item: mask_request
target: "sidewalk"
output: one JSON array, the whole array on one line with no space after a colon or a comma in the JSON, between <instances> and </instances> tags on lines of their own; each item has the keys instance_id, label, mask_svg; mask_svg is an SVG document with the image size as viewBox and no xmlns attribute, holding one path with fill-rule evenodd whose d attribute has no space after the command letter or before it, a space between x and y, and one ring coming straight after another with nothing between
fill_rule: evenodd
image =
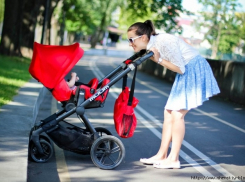
<instances>
[{"instance_id":1,"label":"sidewalk","mask_svg":"<svg viewBox=\"0 0 245 182\"><path fill-rule=\"evenodd\" d=\"M38 99L40 103L42 99L42 85L32 78L28 83L26 83L23 87L19 89L18 93L11 102L5 105L0 108L0 172L1 182L25 182L27 179L28 147L29 133L33 123L33 119L39 107L35 108ZM41 93L40 95L41 97L39 97L39 92Z\"/></svg>"}]
</instances>

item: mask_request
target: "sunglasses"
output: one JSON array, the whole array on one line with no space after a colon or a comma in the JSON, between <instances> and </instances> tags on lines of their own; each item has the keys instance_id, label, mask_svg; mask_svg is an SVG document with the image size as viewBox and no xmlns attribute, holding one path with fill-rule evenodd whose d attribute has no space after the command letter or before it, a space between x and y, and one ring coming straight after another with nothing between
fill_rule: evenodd
<instances>
[{"instance_id":1,"label":"sunglasses","mask_svg":"<svg viewBox=\"0 0 245 182\"><path fill-rule=\"evenodd\" d=\"M129 38L128 41L130 43L134 43L134 40L139 38L143 36L141 35L142 36L138 36L134 38Z\"/></svg>"}]
</instances>

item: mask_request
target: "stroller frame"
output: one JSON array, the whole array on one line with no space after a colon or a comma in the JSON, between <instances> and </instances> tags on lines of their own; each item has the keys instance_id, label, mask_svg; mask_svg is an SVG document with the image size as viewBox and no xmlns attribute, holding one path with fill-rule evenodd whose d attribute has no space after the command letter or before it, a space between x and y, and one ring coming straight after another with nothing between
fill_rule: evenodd
<instances>
[{"instance_id":1,"label":"stroller frame","mask_svg":"<svg viewBox=\"0 0 245 182\"><path fill-rule=\"evenodd\" d=\"M74 152L84 154L90 154L93 162L96 166L102 169L113 169L117 167L123 160L125 156L125 149L123 144L118 138L111 135L110 131L104 128L94 128L85 113L85 109L87 109L94 101L98 96L102 94L106 91L113 85L126 75L152 56L153 56L153 52L151 51L142 50L135 54L122 63L115 69L99 81L98 88L100 87L104 79L110 79L110 82L101 88L97 90L97 92L90 97L84 101L84 93L82 89L77 89L74 99L75 102L70 102L64 106L64 109L53 114L32 127L29 137L29 156L36 162L44 162L48 161L51 157L53 153L53 148L49 138L51 138L60 148ZM68 137L74 131L78 133L80 138L79 149L71 149L61 145L57 140L52 133L57 131L60 128L65 128L64 133L69 127ZM67 117L75 113L81 118L86 128L86 130L63 121ZM66 128L62 127L61 123L70 126ZM45 132L49 137L44 135ZM103 103L102 104L97 107L101 107Z\"/></svg>"}]
</instances>

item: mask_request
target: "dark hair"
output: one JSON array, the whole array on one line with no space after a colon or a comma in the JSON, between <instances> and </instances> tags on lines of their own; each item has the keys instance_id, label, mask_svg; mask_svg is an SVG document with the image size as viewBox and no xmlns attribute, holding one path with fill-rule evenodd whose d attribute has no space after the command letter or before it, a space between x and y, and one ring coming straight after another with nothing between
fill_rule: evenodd
<instances>
[{"instance_id":1,"label":"dark hair","mask_svg":"<svg viewBox=\"0 0 245 182\"><path fill-rule=\"evenodd\" d=\"M133 24L128 28L127 32L134 30L136 30L136 35L142 35L146 34L150 40L150 36L153 35L157 35L156 31L155 33L155 28L151 20L147 20L143 23L141 22L137 22Z\"/></svg>"}]
</instances>

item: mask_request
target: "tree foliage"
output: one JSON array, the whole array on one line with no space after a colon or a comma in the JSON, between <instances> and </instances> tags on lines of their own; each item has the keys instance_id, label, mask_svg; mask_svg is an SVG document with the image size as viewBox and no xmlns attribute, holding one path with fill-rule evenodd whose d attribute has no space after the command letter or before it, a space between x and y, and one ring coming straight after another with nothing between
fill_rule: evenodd
<instances>
[{"instance_id":1,"label":"tree foliage","mask_svg":"<svg viewBox=\"0 0 245 182\"><path fill-rule=\"evenodd\" d=\"M182 31L182 27L178 25L178 22L176 21L176 17L178 17L180 12L185 12L189 14L190 12L186 11L182 6L182 0L131 0L127 0L127 2L126 6L122 8L122 13L120 19L120 23L124 25L124 27L122 28L128 27L132 24L138 21L144 21L148 19L150 19L154 21L156 27L160 29L164 29L167 32L181 33Z\"/></svg>"},{"instance_id":2,"label":"tree foliage","mask_svg":"<svg viewBox=\"0 0 245 182\"><path fill-rule=\"evenodd\" d=\"M124 0L119 0L115 1L107 0L100 1L96 0L92 0L88 1L84 0L68 0L64 2L62 9L62 13L64 14L65 12L65 26L67 31L72 32L83 32L83 34L88 35L92 35L91 40L91 47L95 47L95 45L111 22L111 18L112 12L116 10L118 7L122 5L123 1Z\"/></svg>"},{"instance_id":3,"label":"tree foliage","mask_svg":"<svg viewBox=\"0 0 245 182\"><path fill-rule=\"evenodd\" d=\"M174 32L181 33L182 31L182 27L177 24L176 17L178 17L180 12L185 12L189 13L187 11L183 9L182 4L182 0L153 0L153 2L151 5L151 11L156 13L155 25L159 28L161 28L165 29L166 32Z\"/></svg>"},{"instance_id":4,"label":"tree foliage","mask_svg":"<svg viewBox=\"0 0 245 182\"><path fill-rule=\"evenodd\" d=\"M120 18L117 23L118 23L121 29L125 30L133 23L137 21L143 21L147 19L152 19L155 23L156 27L160 28L164 28L168 32L176 32L180 33L182 29L177 24L176 17L179 16L179 13L185 11L182 7L181 0L120 0L115 1L107 0L100 1L96 0L87 1L85 0L68 0L64 2L62 14L65 12L65 21L66 29L70 32L82 31L83 34L92 35L91 46L94 47L96 43L101 37L107 26L111 25L112 13L120 6L121 13Z\"/></svg>"},{"instance_id":5,"label":"tree foliage","mask_svg":"<svg viewBox=\"0 0 245 182\"><path fill-rule=\"evenodd\" d=\"M204 6L205 10L205 11L201 12L201 14L204 19L205 20L197 23L199 27L200 28L204 27L208 27L208 31L205 35L205 37L209 42L212 46L212 58L216 58L218 50L219 51L223 53L228 53L232 52L233 47L238 44L239 40L239 21L236 16L234 16L236 11L236 7L240 4L235 0L215 0L217 1L209 0L199 0L200 3Z\"/></svg>"},{"instance_id":6,"label":"tree foliage","mask_svg":"<svg viewBox=\"0 0 245 182\"><path fill-rule=\"evenodd\" d=\"M238 20L238 24L239 26L238 28L239 34L238 34L241 40L240 39L240 44L241 45L237 46L241 48L243 53L245 53L245 12L238 12L237 11L236 16Z\"/></svg>"},{"instance_id":7,"label":"tree foliage","mask_svg":"<svg viewBox=\"0 0 245 182\"><path fill-rule=\"evenodd\" d=\"M93 29L97 28L96 27L96 22L95 17L96 17L95 13L97 13L92 10L93 8L93 3L92 1L80 0L68 0L63 2L62 12L62 15L60 17L62 17L64 13L65 17L65 26L67 31L72 32L76 32L81 31L85 33L86 34L91 34ZM62 18L60 20L61 23L63 21Z\"/></svg>"}]
</instances>

